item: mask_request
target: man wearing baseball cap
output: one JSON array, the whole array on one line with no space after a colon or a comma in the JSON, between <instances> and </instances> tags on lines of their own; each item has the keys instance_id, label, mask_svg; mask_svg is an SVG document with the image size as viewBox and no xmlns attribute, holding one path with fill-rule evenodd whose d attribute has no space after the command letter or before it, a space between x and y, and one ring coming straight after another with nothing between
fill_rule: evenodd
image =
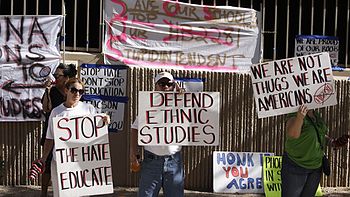
<instances>
[{"instance_id":1,"label":"man wearing baseball cap","mask_svg":"<svg viewBox=\"0 0 350 197\"><path fill-rule=\"evenodd\" d=\"M184 196L184 174L183 163L181 153L181 146L175 145L168 146L144 146L144 157L140 174L138 197L150 197L157 196L161 188L163 188L164 197L180 197ZM177 86L171 73L167 72L161 72L156 75L154 79L155 85L155 91L174 91ZM133 163L137 162L137 144L138 122L138 118L136 118L131 129L131 143L130 162Z\"/></svg>"}]
</instances>

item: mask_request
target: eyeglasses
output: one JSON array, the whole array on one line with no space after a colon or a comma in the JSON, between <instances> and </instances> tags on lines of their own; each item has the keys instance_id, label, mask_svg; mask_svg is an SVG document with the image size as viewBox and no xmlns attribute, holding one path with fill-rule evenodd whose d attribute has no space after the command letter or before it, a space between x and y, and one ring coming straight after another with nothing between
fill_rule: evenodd
<instances>
[{"instance_id":1,"label":"eyeglasses","mask_svg":"<svg viewBox=\"0 0 350 197\"><path fill-rule=\"evenodd\" d=\"M85 90L83 89L78 89L74 87L72 87L71 89L70 87L70 92L73 94L75 94L79 92L80 95L84 94Z\"/></svg>"},{"instance_id":2,"label":"eyeglasses","mask_svg":"<svg viewBox=\"0 0 350 197\"><path fill-rule=\"evenodd\" d=\"M164 87L166 86L171 87L175 85L175 83L173 82L158 82L158 85Z\"/></svg>"},{"instance_id":3,"label":"eyeglasses","mask_svg":"<svg viewBox=\"0 0 350 197\"><path fill-rule=\"evenodd\" d=\"M60 77L65 75L61 74L55 74L57 73L53 74L54 78L58 79Z\"/></svg>"}]
</instances>

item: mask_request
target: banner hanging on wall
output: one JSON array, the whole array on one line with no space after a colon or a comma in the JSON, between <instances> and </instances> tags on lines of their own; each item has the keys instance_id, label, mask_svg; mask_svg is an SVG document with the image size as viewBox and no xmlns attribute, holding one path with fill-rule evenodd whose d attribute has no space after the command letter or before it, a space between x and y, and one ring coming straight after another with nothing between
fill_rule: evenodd
<instances>
[{"instance_id":1,"label":"banner hanging on wall","mask_svg":"<svg viewBox=\"0 0 350 197\"><path fill-rule=\"evenodd\" d=\"M62 16L0 16L0 121L38 121L44 119L41 102L41 98L44 92L43 83L50 74L54 72L59 63L61 57L58 48L58 35L61 29L62 23Z\"/></svg>"},{"instance_id":2,"label":"banner hanging on wall","mask_svg":"<svg viewBox=\"0 0 350 197\"><path fill-rule=\"evenodd\" d=\"M105 7L105 18L106 28L104 49L105 59L106 63L112 64L116 61L122 62L128 65L144 67L186 69L226 71L248 71L252 61L258 62L260 55L259 43L258 12L252 9L224 6L206 6L182 3L177 1L158 0L160 1L138 0L134 1L126 0L115 1L111 0L106 0Z\"/></svg>"}]
</instances>

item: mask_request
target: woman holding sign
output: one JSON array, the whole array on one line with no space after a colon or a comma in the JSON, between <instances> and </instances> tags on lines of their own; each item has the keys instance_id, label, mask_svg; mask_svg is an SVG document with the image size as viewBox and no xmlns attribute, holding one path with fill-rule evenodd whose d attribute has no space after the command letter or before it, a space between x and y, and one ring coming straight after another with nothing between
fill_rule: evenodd
<instances>
[{"instance_id":1,"label":"woman holding sign","mask_svg":"<svg viewBox=\"0 0 350 197\"><path fill-rule=\"evenodd\" d=\"M45 113L45 120L42 134L40 142L40 145L44 146L45 141L46 137L47 127L49 121L49 117L53 108L57 107L65 101L65 94L64 90L66 81L70 78L75 77L77 71L74 64L67 65L60 63L56 69L53 75L55 81L49 78L47 80L45 83L46 88L44 94L42 98L42 106ZM42 176L41 192L41 196L47 196L47 191L51 177L51 173L50 168L46 168ZM52 154L49 154L45 162L45 166L50 166L52 158ZM54 87L53 85L54 82Z\"/></svg>"},{"instance_id":2,"label":"woman holding sign","mask_svg":"<svg viewBox=\"0 0 350 197\"><path fill-rule=\"evenodd\" d=\"M44 163L51 152L55 154L54 146L54 141L53 118L56 117L62 117L77 116L82 115L80 116L95 114L96 112L95 108L90 104L84 103L80 101L80 99L84 92L84 87L83 83L80 79L76 78L71 78L65 83L65 87L64 92L66 96L65 102L61 104L52 110L49 120L46 138L44 146L43 154L42 158L38 161L34 162L33 168L39 169L39 173L44 167ZM53 159L51 163L52 179L52 183L54 194L54 196L58 195L58 181L56 165L56 156L53 154ZM110 119L109 121L109 116L104 116L103 121L109 125ZM35 176L32 177L35 178Z\"/></svg>"},{"instance_id":3,"label":"woman holding sign","mask_svg":"<svg viewBox=\"0 0 350 197\"><path fill-rule=\"evenodd\" d=\"M282 170L281 174L282 182L282 197L303 197L314 196L318 187L322 173L322 161L324 156L325 146L327 144L332 147L337 148L346 145L348 141L349 135L344 135L337 139L329 138L326 134L328 130L327 126L319 113L313 110L310 110L304 105L299 108L297 113L289 114L286 126L287 134L286 132L285 151L282 161Z\"/></svg>"}]
</instances>

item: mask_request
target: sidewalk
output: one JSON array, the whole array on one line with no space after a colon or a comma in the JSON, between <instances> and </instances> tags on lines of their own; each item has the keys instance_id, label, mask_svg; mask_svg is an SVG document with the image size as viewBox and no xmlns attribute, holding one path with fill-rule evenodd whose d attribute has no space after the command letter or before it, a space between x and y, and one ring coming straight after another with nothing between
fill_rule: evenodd
<instances>
[{"instance_id":1,"label":"sidewalk","mask_svg":"<svg viewBox=\"0 0 350 197\"><path fill-rule=\"evenodd\" d=\"M20 186L16 187L4 186L0 186L0 197L5 196L22 197L20 196L27 197L35 197L40 196L40 187L36 186ZM185 190L185 197L262 197L265 195L259 194L221 194L206 192L200 192ZM350 197L350 188L323 188L324 196L333 197ZM136 196L137 188L128 188L116 187L114 190L114 194L104 195L99 196L105 196L112 197L110 196L123 197L132 197ZM52 197L52 192L53 191L49 190L49 194L48 196ZM164 195L159 195L162 196Z\"/></svg>"}]
</instances>

